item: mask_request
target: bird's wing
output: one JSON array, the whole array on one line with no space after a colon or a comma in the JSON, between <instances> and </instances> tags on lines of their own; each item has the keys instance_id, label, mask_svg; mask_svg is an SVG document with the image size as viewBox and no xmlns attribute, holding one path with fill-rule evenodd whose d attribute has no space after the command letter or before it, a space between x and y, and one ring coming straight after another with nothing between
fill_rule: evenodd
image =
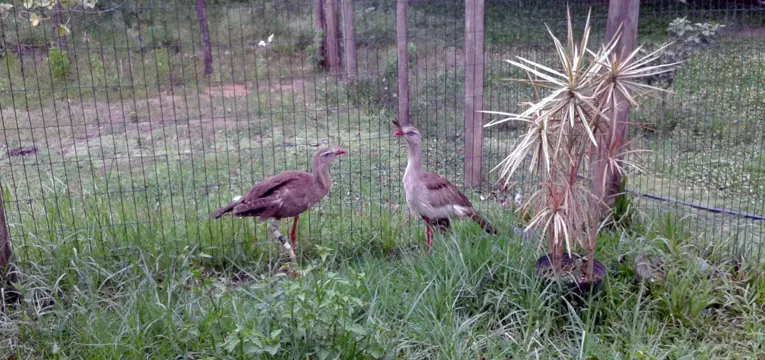
<instances>
[{"instance_id":1,"label":"bird's wing","mask_svg":"<svg viewBox=\"0 0 765 360\"><path fill-rule=\"evenodd\" d=\"M289 185L301 180L311 180L311 175L307 173L299 171L286 171L275 176L267 178L254 186L240 201L234 208L234 214L242 214L254 211L278 202L280 201L279 194L280 190Z\"/></svg>"},{"instance_id":2,"label":"bird's wing","mask_svg":"<svg viewBox=\"0 0 765 360\"><path fill-rule=\"evenodd\" d=\"M444 178L436 174L425 172L421 176L421 180L427 190L427 198L432 207L440 207L450 205L455 205L465 207L472 208L472 205L468 198L454 185Z\"/></svg>"},{"instance_id":3,"label":"bird's wing","mask_svg":"<svg viewBox=\"0 0 765 360\"><path fill-rule=\"evenodd\" d=\"M256 199L269 197L278 192L281 188L299 180L306 178L311 178L311 175L305 172L299 171L286 171L276 175L265 179L254 186L243 198L243 202L251 201L255 201Z\"/></svg>"}]
</instances>

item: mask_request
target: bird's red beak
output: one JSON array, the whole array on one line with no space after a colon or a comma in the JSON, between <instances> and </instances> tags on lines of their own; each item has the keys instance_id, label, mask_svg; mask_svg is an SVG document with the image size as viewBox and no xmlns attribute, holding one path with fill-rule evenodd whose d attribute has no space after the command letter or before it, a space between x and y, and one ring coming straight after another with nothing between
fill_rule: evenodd
<instances>
[{"instance_id":1,"label":"bird's red beak","mask_svg":"<svg viewBox=\"0 0 765 360\"><path fill-rule=\"evenodd\" d=\"M336 151L336 155L348 154L347 153L347 151L343 149L340 149Z\"/></svg>"},{"instance_id":2,"label":"bird's red beak","mask_svg":"<svg viewBox=\"0 0 765 360\"><path fill-rule=\"evenodd\" d=\"M396 136L401 136L405 135L400 131L402 130L395 130L397 131L393 134Z\"/></svg>"}]
</instances>

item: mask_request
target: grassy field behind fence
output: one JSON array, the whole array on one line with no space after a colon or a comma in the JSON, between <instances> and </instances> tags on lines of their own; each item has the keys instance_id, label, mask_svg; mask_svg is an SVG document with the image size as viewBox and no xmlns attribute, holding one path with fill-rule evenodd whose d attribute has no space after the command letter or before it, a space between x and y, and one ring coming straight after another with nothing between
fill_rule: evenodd
<instances>
[{"instance_id":1,"label":"grassy field behind fence","mask_svg":"<svg viewBox=\"0 0 765 360\"><path fill-rule=\"evenodd\" d=\"M25 274L21 285L31 301L0 318L0 345L23 358L170 358L182 352L193 358L251 358L253 354L274 352L281 358L340 355L344 358L374 358L383 353L406 358L714 358L750 358L764 351L765 283L751 275L729 275L731 247L743 245L757 259L762 229L758 222L639 200L640 224L629 231L606 233L598 257L614 271L599 296L582 305L563 303L552 288L543 289L532 274L538 245L513 235L512 190L500 193L489 170L512 149L519 128L510 126L485 130L485 185L468 195L504 235L488 238L473 224L458 224L454 235L438 238L433 256L423 257L424 226L408 217L401 181L407 153L389 124L397 110L393 6L385 2L358 2L355 9L361 79L355 85L316 70L310 46L314 37L308 2L209 4L215 71L209 80L203 76L194 8L170 4L136 10L72 16L69 67L31 49L22 56L6 51L0 78L1 151L37 146L34 155L0 157L0 172L15 249ZM632 114L633 121L650 129L632 131L652 153L638 159L649 173L631 178L631 189L689 202L757 214L765 213L762 147L765 116L765 48L760 28L765 25L763 12L671 13L643 6L639 39L652 44L665 40L667 23L679 15L729 25L720 42L694 55L677 76L673 95L663 100L649 100ZM461 185L464 74L462 6L424 3L410 6L410 88L412 120L424 132L426 167ZM244 220L207 220L207 215L264 177L288 169L308 169L315 147L340 145L350 152L330 168L336 185L328 197L300 219L297 254L307 276L291 283L270 277L278 249L267 239L265 226ZM552 57L541 17L557 32L563 31L564 7L491 3L486 6L486 109L514 112L531 95L526 87L503 80L521 75L502 60L517 56L541 59ZM663 254L667 260L668 284L648 288L634 284L628 260L643 252ZM42 44L52 37L50 28L7 17L1 23L6 44ZM605 9L593 7L598 37L605 28ZM713 266L715 277L701 272L697 256ZM577 5L575 15L581 27L586 9ZM275 40L265 48L256 45L272 33ZM531 178L519 178L523 189L533 185Z\"/></svg>"}]
</instances>

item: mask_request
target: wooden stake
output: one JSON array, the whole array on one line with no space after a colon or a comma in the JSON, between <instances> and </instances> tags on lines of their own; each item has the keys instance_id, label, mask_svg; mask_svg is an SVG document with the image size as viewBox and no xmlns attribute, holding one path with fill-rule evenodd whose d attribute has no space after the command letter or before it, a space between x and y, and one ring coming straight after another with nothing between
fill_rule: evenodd
<instances>
[{"instance_id":1,"label":"wooden stake","mask_svg":"<svg viewBox=\"0 0 765 360\"><path fill-rule=\"evenodd\" d=\"M4 280L11 284L17 282L17 273L12 264L13 258L13 254L11 240L7 224L7 220L5 214L5 202L2 184L0 184L0 288L4 287L5 283Z\"/></svg>"},{"instance_id":2,"label":"wooden stake","mask_svg":"<svg viewBox=\"0 0 765 360\"><path fill-rule=\"evenodd\" d=\"M614 149L621 150L627 141L627 135L630 105L621 94L617 92L617 105L609 116L612 122L610 131L606 132L602 135L608 147L603 147L594 167L593 180L593 190L596 197L603 200L604 205L603 212L613 206L615 199L619 194L622 181L622 177L618 172L606 171L603 151ZM636 45L639 14L639 0L610 0L608 16L606 41L610 41L616 34L621 24L621 34L615 50L621 59L634 51ZM601 180L606 176L606 182Z\"/></svg>"},{"instance_id":3,"label":"wooden stake","mask_svg":"<svg viewBox=\"0 0 765 360\"><path fill-rule=\"evenodd\" d=\"M483 124L482 115L479 111L483 109L484 29L484 0L465 0L465 94L464 117L465 144L464 163L464 185L470 188L480 186L482 182L483 144Z\"/></svg>"},{"instance_id":4,"label":"wooden stake","mask_svg":"<svg viewBox=\"0 0 765 360\"><path fill-rule=\"evenodd\" d=\"M203 52L204 66L204 75L209 78L213 71L212 61L213 62L208 22L206 10L206 4L205 0L196 0L196 8L199 26L201 47Z\"/></svg>"},{"instance_id":5,"label":"wooden stake","mask_svg":"<svg viewBox=\"0 0 765 360\"><path fill-rule=\"evenodd\" d=\"M346 74L349 81L355 81L358 75L357 64L357 59L355 43L353 0L342 0L342 18L345 62Z\"/></svg>"},{"instance_id":6,"label":"wooden stake","mask_svg":"<svg viewBox=\"0 0 765 360\"><path fill-rule=\"evenodd\" d=\"M341 75L341 66L339 34L338 4L337 0L326 0L325 12L325 16L327 24L327 34L326 38L327 42L327 53L330 72L334 75Z\"/></svg>"},{"instance_id":7,"label":"wooden stake","mask_svg":"<svg viewBox=\"0 0 765 360\"><path fill-rule=\"evenodd\" d=\"M325 5L323 0L314 0L314 23L316 33L321 33L322 37L321 41L315 41L314 45L317 57L321 59L317 65L322 69L328 69L327 55L326 50L327 40L327 35L326 22L324 10Z\"/></svg>"}]
</instances>

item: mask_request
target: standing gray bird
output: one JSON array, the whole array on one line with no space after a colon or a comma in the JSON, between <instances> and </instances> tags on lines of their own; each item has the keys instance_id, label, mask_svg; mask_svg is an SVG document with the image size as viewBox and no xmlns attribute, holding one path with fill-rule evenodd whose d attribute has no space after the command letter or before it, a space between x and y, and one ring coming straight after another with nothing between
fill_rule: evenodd
<instances>
[{"instance_id":1,"label":"standing gray bird","mask_svg":"<svg viewBox=\"0 0 765 360\"><path fill-rule=\"evenodd\" d=\"M432 247L432 227L435 226L443 232L451 227L450 218L468 218L478 223L486 233L497 234L492 225L475 211L469 199L455 186L446 179L436 174L422 171L421 138L420 131L411 125L401 126L396 120L392 123L399 128L393 135L405 138L408 145L408 162L403 179L407 203L411 212L422 217L426 224L427 247L429 251Z\"/></svg>"},{"instance_id":2,"label":"standing gray bird","mask_svg":"<svg viewBox=\"0 0 765 360\"><path fill-rule=\"evenodd\" d=\"M329 171L330 164L337 156L348 153L344 150L339 148L324 148L319 150L314 154L312 162L312 173L300 171L286 171L272 177L267 178L257 184L243 197L215 211L209 217L217 219L229 213L235 217L258 217L262 221L272 219L269 229L275 240L287 251L291 261L295 261L296 257L294 252L296 237L296 228L300 215L322 199L330 192L333 183ZM279 227L281 219L290 217L294 219L290 236L291 246L279 231Z\"/></svg>"}]
</instances>

